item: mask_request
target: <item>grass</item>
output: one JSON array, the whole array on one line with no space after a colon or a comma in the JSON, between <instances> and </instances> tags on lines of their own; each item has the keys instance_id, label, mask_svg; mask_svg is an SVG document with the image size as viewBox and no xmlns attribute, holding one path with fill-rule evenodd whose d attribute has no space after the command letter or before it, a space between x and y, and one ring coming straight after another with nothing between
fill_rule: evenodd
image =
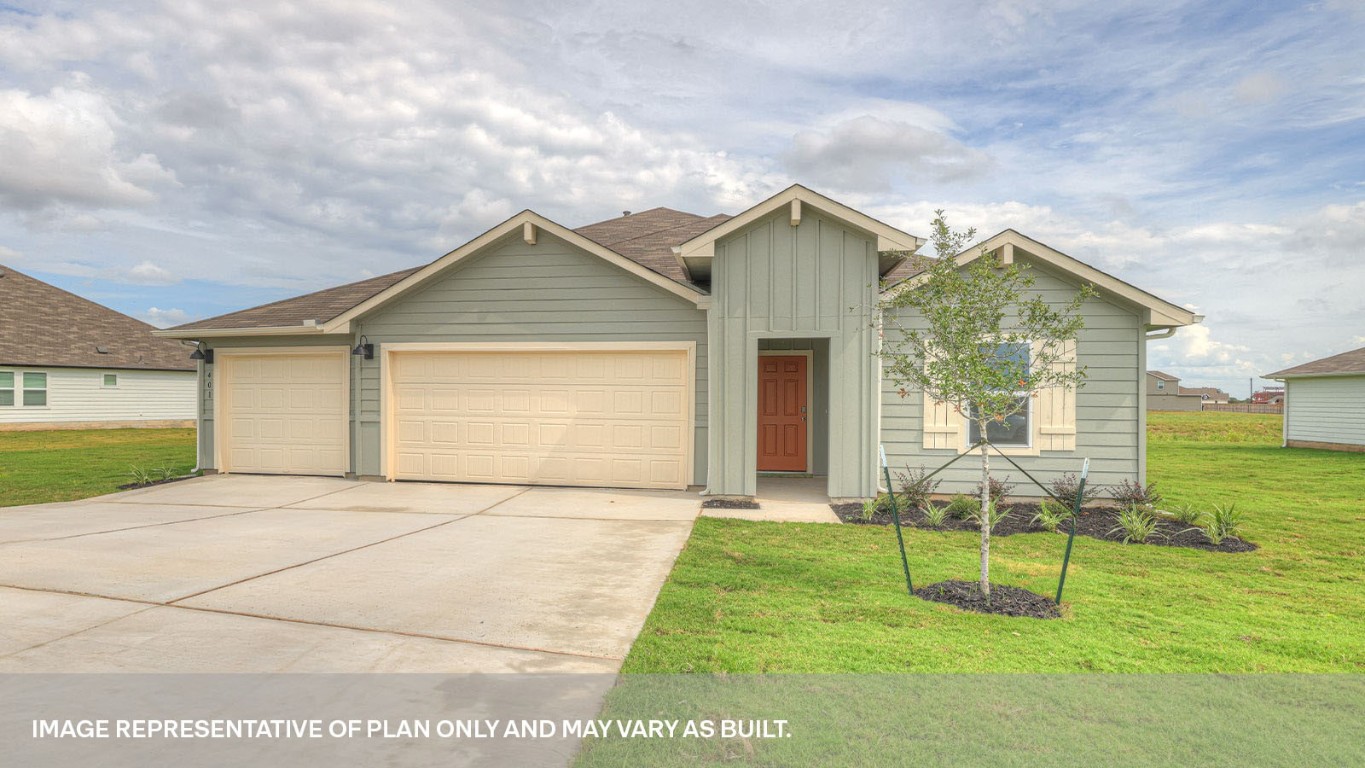
<instances>
[{"instance_id":1,"label":"grass","mask_svg":"<svg viewBox=\"0 0 1365 768\"><path fill-rule=\"evenodd\" d=\"M623 669L629 673L722 672L834 673L973 672L1365 672L1365 579L1359 560L1365 553L1365 455L1279 447L1279 417L1228 413L1152 414L1149 435L1149 473L1170 505L1189 503L1206 509L1234 502L1243 513L1246 537L1262 546L1257 552L1233 554L1077 539L1061 620L1045 621L977 615L907 597L893 534L889 528L766 523L700 518ZM993 540L992 579L1049 595L1055 591L1065 539L1053 534L1026 534ZM917 584L975 576L978 538L972 533L906 530L910 565Z\"/></svg>"},{"instance_id":2,"label":"grass","mask_svg":"<svg viewBox=\"0 0 1365 768\"><path fill-rule=\"evenodd\" d=\"M130 470L134 466L145 469L171 467L183 475L195 467L195 429L113 429L109 430L68 430L0 432L0 507L73 500L109 493L131 481Z\"/></svg>"}]
</instances>

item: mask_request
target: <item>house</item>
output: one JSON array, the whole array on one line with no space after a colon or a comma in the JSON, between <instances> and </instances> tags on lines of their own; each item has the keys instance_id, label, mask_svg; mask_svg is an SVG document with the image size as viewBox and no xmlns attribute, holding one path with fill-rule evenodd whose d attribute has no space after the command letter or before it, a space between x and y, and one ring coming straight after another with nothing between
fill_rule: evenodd
<instances>
[{"instance_id":1,"label":"house","mask_svg":"<svg viewBox=\"0 0 1365 768\"><path fill-rule=\"evenodd\" d=\"M1282 405L1285 401L1285 387L1266 387L1251 394L1250 403L1258 405Z\"/></svg>"},{"instance_id":2,"label":"house","mask_svg":"<svg viewBox=\"0 0 1365 768\"><path fill-rule=\"evenodd\" d=\"M134 426L195 426L196 413L196 365L190 358L191 350L177 341L153 336L154 327L0 264L0 429L107 428Z\"/></svg>"},{"instance_id":3,"label":"house","mask_svg":"<svg viewBox=\"0 0 1365 768\"><path fill-rule=\"evenodd\" d=\"M162 331L161 336L201 342L206 354L200 415L201 465L218 471L349 475L381 479L665 488L702 487L711 496L753 497L758 473L807 473L825 477L830 498L868 498L879 488L878 446L884 445L894 465L937 465L967 450L970 430L965 420L882 379L876 311L880 289L905 290L906 256L925 241L798 185L733 216L706 217L658 208L572 229L526 210L426 265ZM1091 457L1093 483L1144 477L1145 339L1198 321L1196 316L1009 229L982 244L995 257L1034 265L1040 290L1059 297L1088 282L1101 292L1085 304L1086 326L1073 355L1092 372L1081 391L1047 393L1031 405L1007 450L1042 475L1074 470ZM976 477L966 468L948 473L946 488L967 487Z\"/></svg>"},{"instance_id":4,"label":"house","mask_svg":"<svg viewBox=\"0 0 1365 768\"><path fill-rule=\"evenodd\" d=\"M1365 452L1365 347L1267 374L1264 378L1284 382L1283 403L1283 445L1287 447L1305 447L1357 452Z\"/></svg>"},{"instance_id":5,"label":"house","mask_svg":"<svg viewBox=\"0 0 1365 768\"><path fill-rule=\"evenodd\" d=\"M1178 377L1161 371L1149 370L1146 374L1146 410L1151 411L1194 411L1201 410L1205 404L1228 404L1230 395L1214 387L1186 387L1180 386Z\"/></svg>"}]
</instances>

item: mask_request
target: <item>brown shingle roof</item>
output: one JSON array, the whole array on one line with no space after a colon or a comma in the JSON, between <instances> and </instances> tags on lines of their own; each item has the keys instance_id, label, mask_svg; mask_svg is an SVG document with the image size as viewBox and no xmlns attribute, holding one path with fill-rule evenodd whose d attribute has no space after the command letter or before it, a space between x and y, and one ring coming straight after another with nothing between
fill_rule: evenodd
<instances>
[{"instance_id":1,"label":"brown shingle roof","mask_svg":"<svg viewBox=\"0 0 1365 768\"><path fill-rule=\"evenodd\" d=\"M1146 374L1168 381L1178 381L1179 378L1164 372L1155 370L1149 370Z\"/></svg>"},{"instance_id":2,"label":"brown shingle roof","mask_svg":"<svg viewBox=\"0 0 1365 768\"><path fill-rule=\"evenodd\" d=\"M246 329L291 326L302 326L306 320L328 321L393 285L422 267L408 269L304 295L177 326L175 330L196 329Z\"/></svg>"},{"instance_id":3,"label":"brown shingle roof","mask_svg":"<svg viewBox=\"0 0 1365 768\"><path fill-rule=\"evenodd\" d=\"M1351 374L1356 373L1365 374L1365 347L1313 361L1304 364L1268 374L1263 377L1272 379L1286 377Z\"/></svg>"},{"instance_id":4,"label":"brown shingle roof","mask_svg":"<svg viewBox=\"0 0 1365 768\"><path fill-rule=\"evenodd\" d=\"M1228 394L1219 388L1211 387L1182 387L1177 388L1180 395L1207 396L1212 399L1228 399Z\"/></svg>"},{"instance_id":5,"label":"brown shingle roof","mask_svg":"<svg viewBox=\"0 0 1365 768\"><path fill-rule=\"evenodd\" d=\"M657 208L580 227L575 232L649 269L683 284L689 284L670 249L731 218L726 215L706 217L664 208ZM245 329L302 325L307 320L328 321L395 284L426 265L393 273L178 326L174 330Z\"/></svg>"},{"instance_id":6,"label":"brown shingle roof","mask_svg":"<svg viewBox=\"0 0 1365 768\"><path fill-rule=\"evenodd\" d=\"M191 350L177 341L152 336L153 326L68 292L0 264L0 365L165 370L194 370L196 366L189 358Z\"/></svg>"}]
</instances>

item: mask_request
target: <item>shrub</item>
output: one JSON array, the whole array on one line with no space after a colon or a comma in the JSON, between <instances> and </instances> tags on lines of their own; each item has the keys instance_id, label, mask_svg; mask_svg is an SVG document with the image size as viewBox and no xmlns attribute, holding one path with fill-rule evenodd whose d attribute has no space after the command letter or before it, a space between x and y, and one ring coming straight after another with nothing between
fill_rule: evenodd
<instances>
[{"instance_id":1,"label":"shrub","mask_svg":"<svg viewBox=\"0 0 1365 768\"><path fill-rule=\"evenodd\" d=\"M922 466L918 469L913 471L908 466L905 473L898 473L897 479L900 483L900 494L905 503L907 510L917 510L926 511L930 505L930 497L940 484L941 480L929 478L927 469Z\"/></svg>"},{"instance_id":2,"label":"shrub","mask_svg":"<svg viewBox=\"0 0 1365 768\"><path fill-rule=\"evenodd\" d=\"M1030 521L1037 524L1048 532L1055 533L1063 523L1068 522L1073 516L1073 507L1065 506L1049 499L1045 499L1040 503L1038 512Z\"/></svg>"},{"instance_id":3,"label":"shrub","mask_svg":"<svg viewBox=\"0 0 1365 768\"><path fill-rule=\"evenodd\" d=\"M942 526L946 519L949 511L949 506L938 506L928 502L921 510L929 526L938 527Z\"/></svg>"},{"instance_id":4,"label":"shrub","mask_svg":"<svg viewBox=\"0 0 1365 768\"><path fill-rule=\"evenodd\" d=\"M1184 504L1171 507L1166 514L1174 520L1184 524L1194 526L1198 524L1203 515L1199 509L1190 504Z\"/></svg>"},{"instance_id":5,"label":"shrub","mask_svg":"<svg viewBox=\"0 0 1365 768\"><path fill-rule=\"evenodd\" d=\"M866 500L862 503L861 514L861 519L866 522L871 520L879 510L882 499L880 496L875 498Z\"/></svg>"},{"instance_id":6,"label":"shrub","mask_svg":"<svg viewBox=\"0 0 1365 768\"><path fill-rule=\"evenodd\" d=\"M1155 491L1156 483L1145 485L1126 479L1110 489L1110 495L1124 507L1134 506L1153 507L1160 503L1162 496Z\"/></svg>"},{"instance_id":7,"label":"shrub","mask_svg":"<svg viewBox=\"0 0 1365 768\"><path fill-rule=\"evenodd\" d=\"M969 519L976 515L979 511L979 500L969 497L964 494L959 493L954 495L946 509L948 514L958 519Z\"/></svg>"},{"instance_id":8,"label":"shrub","mask_svg":"<svg viewBox=\"0 0 1365 768\"><path fill-rule=\"evenodd\" d=\"M1124 533L1122 541L1126 544L1135 542L1144 543L1156 533L1158 522L1150 507L1136 504L1125 505L1120 513L1117 526L1110 530L1109 535L1120 532Z\"/></svg>"},{"instance_id":9,"label":"shrub","mask_svg":"<svg viewBox=\"0 0 1365 768\"><path fill-rule=\"evenodd\" d=\"M1075 474L1067 473L1050 483L1050 491L1058 500L1070 510L1074 510L1076 506L1076 497L1080 487L1079 479ZM1098 497L1102 486L1086 484L1081 500L1082 505Z\"/></svg>"},{"instance_id":10,"label":"shrub","mask_svg":"<svg viewBox=\"0 0 1365 768\"><path fill-rule=\"evenodd\" d=\"M1009 517L1008 508L991 500L985 512L985 518L983 519L979 503L975 506L969 519L978 525L993 532L995 528L1000 522Z\"/></svg>"},{"instance_id":11,"label":"shrub","mask_svg":"<svg viewBox=\"0 0 1365 768\"><path fill-rule=\"evenodd\" d=\"M989 477L988 496L991 503L999 502L1003 502L1016 485L1009 481L1009 476L1003 478ZM977 505L979 509L979 499L981 495L981 483L978 482L974 496L978 499Z\"/></svg>"},{"instance_id":12,"label":"shrub","mask_svg":"<svg viewBox=\"0 0 1365 768\"><path fill-rule=\"evenodd\" d=\"M1236 509L1235 504L1231 504L1226 507L1216 504L1213 512L1208 515L1203 524L1199 526L1210 543L1217 546L1226 538L1240 538L1242 519L1242 513Z\"/></svg>"}]
</instances>

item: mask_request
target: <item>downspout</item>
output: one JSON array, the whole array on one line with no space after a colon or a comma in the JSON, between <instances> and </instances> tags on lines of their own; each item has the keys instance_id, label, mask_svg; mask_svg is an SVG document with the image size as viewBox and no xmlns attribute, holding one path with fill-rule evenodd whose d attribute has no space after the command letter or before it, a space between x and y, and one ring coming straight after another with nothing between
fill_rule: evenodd
<instances>
[{"instance_id":1,"label":"downspout","mask_svg":"<svg viewBox=\"0 0 1365 768\"><path fill-rule=\"evenodd\" d=\"M202 427L204 375L204 361L200 360L196 362L196 438L195 442L196 454L195 466L191 471L192 475L200 471L202 463L201 449L203 432ZM185 346L191 346L197 348L199 342L181 339L180 343Z\"/></svg>"}]
</instances>

